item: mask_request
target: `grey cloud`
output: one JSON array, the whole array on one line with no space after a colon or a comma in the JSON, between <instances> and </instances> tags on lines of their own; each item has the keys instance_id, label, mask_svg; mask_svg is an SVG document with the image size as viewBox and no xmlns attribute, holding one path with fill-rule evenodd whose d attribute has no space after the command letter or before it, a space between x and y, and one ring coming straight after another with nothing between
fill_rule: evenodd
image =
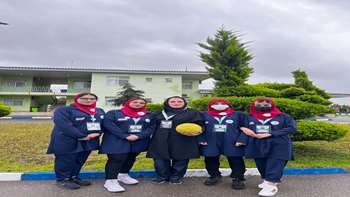
<instances>
[{"instance_id":1,"label":"grey cloud","mask_svg":"<svg viewBox=\"0 0 350 197\"><path fill-rule=\"evenodd\" d=\"M347 74L350 70L349 66L350 60L346 57L350 47L348 38L350 34L349 25L350 17L348 1L319 1L315 0L295 1L291 0L281 1L251 0L246 1L230 0L209 1L195 0L166 1L156 0L143 1L111 0L77 0L73 1L63 0L58 1L34 0L23 1L15 0L2 0L0 4L0 21L10 22L10 26L0 26L0 63L5 64L84 65L162 65L166 66L179 65L198 67L204 67L198 56L199 48L196 43L205 41L208 36L212 36L221 25L240 33L244 42L250 42L248 48L255 57L251 64L255 69L255 73L251 77L250 82L275 81L290 82L292 77L290 72L297 68L305 69L316 84L320 85L330 91L350 92L346 84Z\"/></svg>"}]
</instances>

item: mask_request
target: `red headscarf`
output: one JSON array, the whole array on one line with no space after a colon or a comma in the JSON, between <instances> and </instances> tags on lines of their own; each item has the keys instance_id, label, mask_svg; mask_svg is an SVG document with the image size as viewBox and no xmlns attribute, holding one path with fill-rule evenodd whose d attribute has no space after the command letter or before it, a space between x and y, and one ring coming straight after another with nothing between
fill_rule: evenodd
<instances>
[{"instance_id":1,"label":"red headscarf","mask_svg":"<svg viewBox=\"0 0 350 197\"><path fill-rule=\"evenodd\" d=\"M225 99L213 99L215 100L211 100L208 104L208 114L216 117L228 116L232 114L234 111L235 110L231 109L232 105L233 104L229 101ZM213 105L218 103L224 103L228 105L230 107L223 111L216 110L211 107Z\"/></svg>"},{"instance_id":2,"label":"red headscarf","mask_svg":"<svg viewBox=\"0 0 350 197\"><path fill-rule=\"evenodd\" d=\"M255 98L250 106L250 112L249 110L250 115L254 116L256 119L260 120L264 120L269 118L273 118L283 113L276 107L275 103L272 99L268 98L257 98L256 100ZM271 103L271 105L272 109L269 111L257 111L255 108L255 102L258 101L262 101L260 100L265 100Z\"/></svg>"},{"instance_id":3,"label":"red headscarf","mask_svg":"<svg viewBox=\"0 0 350 197\"><path fill-rule=\"evenodd\" d=\"M146 110L146 105L143 107L138 109L132 108L130 106L130 102L131 102L135 100L145 100L140 98L134 98L136 99L131 99L125 102L121 110L120 110L123 114L133 118L138 118L143 116L146 115L147 109Z\"/></svg>"},{"instance_id":4,"label":"red headscarf","mask_svg":"<svg viewBox=\"0 0 350 197\"><path fill-rule=\"evenodd\" d=\"M73 106L79 109L79 110L91 115L95 115L96 113L96 102L90 105L83 105L79 103L78 102L77 100L81 97L86 95L90 95L96 97L97 100L97 96L95 94L89 93L79 93L73 97L74 103L70 105Z\"/></svg>"}]
</instances>

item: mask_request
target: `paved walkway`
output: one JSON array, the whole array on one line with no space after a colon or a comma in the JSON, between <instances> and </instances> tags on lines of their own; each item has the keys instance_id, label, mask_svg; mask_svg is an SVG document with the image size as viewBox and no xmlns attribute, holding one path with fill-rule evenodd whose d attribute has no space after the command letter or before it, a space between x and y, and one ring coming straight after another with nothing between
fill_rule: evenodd
<instances>
[{"instance_id":1,"label":"paved walkway","mask_svg":"<svg viewBox=\"0 0 350 197\"><path fill-rule=\"evenodd\" d=\"M258 176L249 176L247 179L247 190L235 191L230 188L230 178L224 178L224 181L218 185L209 187L203 185L204 178L186 178L184 185L172 185L168 184L158 185L151 182L150 179L142 179L140 184L136 186L127 186L127 192L121 193L110 193L102 188L103 180L93 181L93 185L82 189L71 191L64 190L56 187L53 181L33 181L11 182L0 182L0 197L83 197L100 197L104 196L137 197L222 197L226 196L243 197L256 197L259 190L256 187L260 180ZM295 176L285 176L283 184L279 186L280 191L277 196L282 197L346 197L350 196L350 174L345 174L341 175L329 175Z\"/></svg>"}]
</instances>

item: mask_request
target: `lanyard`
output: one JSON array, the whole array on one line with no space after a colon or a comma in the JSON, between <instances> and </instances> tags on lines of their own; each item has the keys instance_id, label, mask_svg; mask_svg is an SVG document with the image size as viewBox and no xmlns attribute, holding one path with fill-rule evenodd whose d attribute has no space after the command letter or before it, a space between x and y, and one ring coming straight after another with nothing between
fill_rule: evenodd
<instances>
[{"instance_id":1,"label":"lanyard","mask_svg":"<svg viewBox=\"0 0 350 197\"><path fill-rule=\"evenodd\" d=\"M270 119L260 120L258 121L260 122L264 125L273 118L268 118Z\"/></svg>"},{"instance_id":2,"label":"lanyard","mask_svg":"<svg viewBox=\"0 0 350 197\"><path fill-rule=\"evenodd\" d=\"M90 115L91 117L92 122L95 122L97 120L94 115Z\"/></svg>"},{"instance_id":3,"label":"lanyard","mask_svg":"<svg viewBox=\"0 0 350 197\"><path fill-rule=\"evenodd\" d=\"M220 123L218 124L222 124L223 120L227 117L225 116L224 116L220 118L216 117L213 117Z\"/></svg>"},{"instance_id":4,"label":"lanyard","mask_svg":"<svg viewBox=\"0 0 350 197\"><path fill-rule=\"evenodd\" d=\"M165 112L166 111L162 110L163 117L167 120L168 120L174 117L175 115L168 116Z\"/></svg>"},{"instance_id":5,"label":"lanyard","mask_svg":"<svg viewBox=\"0 0 350 197\"><path fill-rule=\"evenodd\" d=\"M137 122L138 123L141 118L132 118L136 126Z\"/></svg>"}]
</instances>

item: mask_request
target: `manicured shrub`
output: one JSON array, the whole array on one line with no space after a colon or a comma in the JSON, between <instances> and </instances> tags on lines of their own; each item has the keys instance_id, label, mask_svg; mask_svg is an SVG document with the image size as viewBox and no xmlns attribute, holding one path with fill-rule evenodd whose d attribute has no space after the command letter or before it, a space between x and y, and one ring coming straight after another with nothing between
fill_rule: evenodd
<instances>
[{"instance_id":1,"label":"manicured shrub","mask_svg":"<svg viewBox=\"0 0 350 197\"><path fill-rule=\"evenodd\" d=\"M242 85L235 87L231 87L219 88L215 89L214 95L219 96L235 96L239 97L250 96L258 96L275 97L279 97L279 91L272 89L251 85Z\"/></svg>"},{"instance_id":2,"label":"manicured shrub","mask_svg":"<svg viewBox=\"0 0 350 197\"><path fill-rule=\"evenodd\" d=\"M301 121L297 121L297 131L292 137L294 141L300 141L319 140L323 140L330 141L338 139L344 137L347 131L347 130L336 124L329 123L325 122L309 121L305 121L299 120Z\"/></svg>"},{"instance_id":3,"label":"manicured shrub","mask_svg":"<svg viewBox=\"0 0 350 197\"><path fill-rule=\"evenodd\" d=\"M252 86L261 87L277 90L281 91L282 90L293 87L297 87L296 86L295 84L277 83L257 83L259 84L255 84Z\"/></svg>"},{"instance_id":4,"label":"manicured shrub","mask_svg":"<svg viewBox=\"0 0 350 197\"><path fill-rule=\"evenodd\" d=\"M162 104L150 103L152 104L147 104L147 110L151 112L159 111L162 110Z\"/></svg>"},{"instance_id":5,"label":"manicured shrub","mask_svg":"<svg viewBox=\"0 0 350 197\"><path fill-rule=\"evenodd\" d=\"M294 98L298 96L300 96L304 94L305 94L305 89L301 88L293 87L291 87L280 91L280 93L281 97L286 98Z\"/></svg>"},{"instance_id":6,"label":"manicured shrub","mask_svg":"<svg viewBox=\"0 0 350 197\"><path fill-rule=\"evenodd\" d=\"M0 117L6 116L10 114L11 112L11 107L4 104L0 103Z\"/></svg>"}]
</instances>

